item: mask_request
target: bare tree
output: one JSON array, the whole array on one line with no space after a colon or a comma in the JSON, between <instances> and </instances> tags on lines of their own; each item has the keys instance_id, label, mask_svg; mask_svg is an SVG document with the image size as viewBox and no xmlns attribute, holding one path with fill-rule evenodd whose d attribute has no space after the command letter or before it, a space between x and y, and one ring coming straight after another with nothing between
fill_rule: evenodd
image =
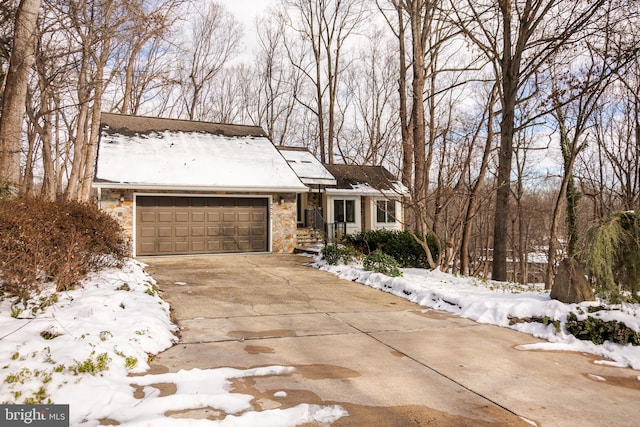
<instances>
[{"instance_id":1,"label":"bare tree","mask_svg":"<svg viewBox=\"0 0 640 427\"><path fill-rule=\"evenodd\" d=\"M287 18L281 11L274 8L258 20L258 44L259 50L256 59L256 67L258 71L258 92L252 100L247 99L246 105L253 123L264 127L270 139L277 145L285 145L291 130L295 125L293 118L295 114L296 98L301 89L302 76L299 70L291 65L285 45L286 41L285 36Z\"/></svg>"},{"instance_id":2,"label":"bare tree","mask_svg":"<svg viewBox=\"0 0 640 427\"><path fill-rule=\"evenodd\" d=\"M469 258L471 250L471 236L473 228L473 219L477 215L480 202L480 192L484 187L489 165L490 155L493 149L495 132L494 129L495 107L497 95L497 85L494 85L490 92L480 121L469 145L469 151L473 150L476 140L480 139L482 134L481 130L483 126L486 126L486 130L480 163L476 177L470 182L468 195L463 223L460 248L460 270L462 274L467 275L472 273L470 260ZM472 156L470 152L468 158L471 160Z\"/></svg>"},{"instance_id":3,"label":"bare tree","mask_svg":"<svg viewBox=\"0 0 640 427\"><path fill-rule=\"evenodd\" d=\"M382 29L377 29L369 36L366 46L362 48L356 62L346 72L346 81L345 85L350 101L343 114L348 120L342 139L337 145L342 161L347 164L365 164L376 165L385 164L395 171L400 170L401 159L397 155L403 151L398 138L399 118L397 111L397 59L393 49L385 38Z\"/></svg>"},{"instance_id":4,"label":"bare tree","mask_svg":"<svg viewBox=\"0 0 640 427\"><path fill-rule=\"evenodd\" d=\"M595 16L606 0L598 0L591 2L565 2L558 0L467 0L462 4L455 2L455 20L467 38L481 50L492 64L496 80L500 85L499 99L501 104L500 119L500 143L493 243L494 247L493 254L492 277L497 280L507 280L507 251L512 162L516 129L516 110L518 102L536 95L536 78L556 52L575 38L584 36L584 29L596 21Z\"/></svg>"},{"instance_id":5,"label":"bare tree","mask_svg":"<svg viewBox=\"0 0 640 427\"><path fill-rule=\"evenodd\" d=\"M123 114L137 114L143 103L150 101L152 94L157 93L157 87L168 79L170 68L164 59L170 50L169 39L175 33L173 29L176 25L185 0L140 0L125 3L125 9L129 19L122 27L120 37L127 40L121 46L121 52L123 67L118 73L117 80L122 90L122 98L117 101L117 110Z\"/></svg>"},{"instance_id":6,"label":"bare tree","mask_svg":"<svg viewBox=\"0 0 640 427\"><path fill-rule=\"evenodd\" d=\"M190 19L184 39L181 45L179 57L180 66L177 78L181 85L179 97L187 118L191 120L198 120L207 119L204 113L210 94L212 81L221 70L224 65L237 53L242 35L242 28L240 23L220 4L216 2L203 2L202 7L197 7Z\"/></svg>"},{"instance_id":7,"label":"bare tree","mask_svg":"<svg viewBox=\"0 0 640 427\"><path fill-rule=\"evenodd\" d=\"M296 93L296 100L315 115L318 125L318 131L320 158L323 163L333 163L337 124L338 92L344 67L344 53L345 43L365 19L364 4L361 0L281 0L289 16L288 25L292 32L286 44L291 62L306 78L313 88L313 97L310 101Z\"/></svg>"}]
</instances>

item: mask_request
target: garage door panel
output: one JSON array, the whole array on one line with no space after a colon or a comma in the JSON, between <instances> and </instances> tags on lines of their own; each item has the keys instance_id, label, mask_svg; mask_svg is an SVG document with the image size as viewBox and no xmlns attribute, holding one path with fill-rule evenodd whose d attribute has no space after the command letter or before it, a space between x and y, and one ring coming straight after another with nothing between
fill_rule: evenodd
<instances>
[{"instance_id":1,"label":"garage door panel","mask_svg":"<svg viewBox=\"0 0 640 427\"><path fill-rule=\"evenodd\" d=\"M236 252L238 249L237 244L237 240L235 239L231 239L223 238L222 243L222 248L223 252Z\"/></svg>"},{"instance_id":2,"label":"garage door panel","mask_svg":"<svg viewBox=\"0 0 640 427\"><path fill-rule=\"evenodd\" d=\"M251 229L250 235L253 236L265 236L266 231L265 227L261 226L252 226Z\"/></svg>"},{"instance_id":3,"label":"garage door panel","mask_svg":"<svg viewBox=\"0 0 640 427\"><path fill-rule=\"evenodd\" d=\"M222 242L218 239L214 240L208 240L207 243L207 252L216 253L220 253L222 250Z\"/></svg>"},{"instance_id":4,"label":"garage door panel","mask_svg":"<svg viewBox=\"0 0 640 427\"><path fill-rule=\"evenodd\" d=\"M173 204L171 205L177 208L186 208L190 206L191 202L191 198L187 197L172 197L168 199L173 199Z\"/></svg>"},{"instance_id":5,"label":"garage door panel","mask_svg":"<svg viewBox=\"0 0 640 427\"><path fill-rule=\"evenodd\" d=\"M199 252L201 253L206 252L206 245L204 240L200 241L195 241L191 242L191 251L189 252L193 252L195 253Z\"/></svg>"},{"instance_id":6,"label":"garage door panel","mask_svg":"<svg viewBox=\"0 0 640 427\"><path fill-rule=\"evenodd\" d=\"M189 222L189 212L185 211L178 211L180 212L175 212L175 214L174 218L175 222L185 222L183 223Z\"/></svg>"},{"instance_id":7,"label":"garage door panel","mask_svg":"<svg viewBox=\"0 0 640 427\"><path fill-rule=\"evenodd\" d=\"M175 242L175 252L179 254L183 254L190 253L190 245L188 241L179 241Z\"/></svg>"},{"instance_id":8,"label":"garage door panel","mask_svg":"<svg viewBox=\"0 0 640 427\"><path fill-rule=\"evenodd\" d=\"M157 251L162 254L170 254L174 252L173 245L171 241L169 240L165 240L161 241L158 241L158 246Z\"/></svg>"},{"instance_id":9,"label":"garage door panel","mask_svg":"<svg viewBox=\"0 0 640 427\"><path fill-rule=\"evenodd\" d=\"M139 220L143 223L155 223L157 217L156 212L143 212Z\"/></svg>"},{"instance_id":10,"label":"garage door panel","mask_svg":"<svg viewBox=\"0 0 640 427\"><path fill-rule=\"evenodd\" d=\"M253 252L263 252L268 250L268 198L152 196L137 196L136 201L136 251L138 255Z\"/></svg>"},{"instance_id":11,"label":"garage door panel","mask_svg":"<svg viewBox=\"0 0 640 427\"><path fill-rule=\"evenodd\" d=\"M251 242L251 250L254 251L260 251L260 248L264 247L266 244L266 240L264 239L252 239Z\"/></svg>"},{"instance_id":12,"label":"garage door panel","mask_svg":"<svg viewBox=\"0 0 640 427\"><path fill-rule=\"evenodd\" d=\"M156 227L146 226L145 227L141 227L140 231L140 235L143 237L152 237L150 238L156 237Z\"/></svg>"},{"instance_id":13,"label":"garage door panel","mask_svg":"<svg viewBox=\"0 0 640 427\"><path fill-rule=\"evenodd\" d=\"M190 206L196 208L200 208L205 207L207 206L207 202L206 198L194 197L195 198L190 198Z\"/></svg>"},{"instance_id":14,"label":"garage door panel","mask_svg":"<svg viewBox=\"0 0 640 427\"><path fill-rule=\"evenodd\" d=\"M158 222L165 222L169 223L173 222L173 213L169 211L158 211L157 214Z\"/></svg>"},{"instance_id":15,"label":"garage door panel","mask_svg":"<svg viewBox=\"0 0 640 427\"><path fill-rule=\"evenodd\" d=\"M143 242L140 245L140 247L139 251L143 253L148 253L148 254L152 253L156 253L157 251L154 243L147 243Z\"/></svg>"},{"instance_id":16,"label":"garage door panel","mask_svg":"<svg viewBox=\"0 0 640 427\"><path fill-rule=\"evenodd\" d=\"M175 229L175 233L174 236L179 238L182 237L188 237L189 235L189 227L187 226L175 226L174 231Z\"/></svg>"},{"instance_id":17,"label":"garage door panel","mask_svg":"<svg viewBox=\"0 0 640 427\"><path fill-rule=\"evenodd\" d=\"M239 240L238 241L238 249L245 252L247 251L251 251L252 246L250 241L245 239L241 239Z\"/></svg>"},{"instance_id":18,"label":"garage door panel","mask_svg":"<svg viewBox=\"0 0 640 427\"><path fill-rule=\"evenodd\" d=\"M155 229L157 229L157 235L158 237L171 238L172 236L172 228L167 226L159 226Z\"/></svg>"}]
</instances>

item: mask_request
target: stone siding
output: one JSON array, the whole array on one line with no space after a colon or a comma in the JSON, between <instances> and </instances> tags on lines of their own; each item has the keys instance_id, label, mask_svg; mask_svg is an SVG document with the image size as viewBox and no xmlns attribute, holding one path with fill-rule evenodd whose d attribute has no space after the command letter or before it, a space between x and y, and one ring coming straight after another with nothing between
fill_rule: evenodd
<instances>
[{"instance_id":1,"label":"stone siding","mask_svg":"<svg viewBox=\"0 0 640 427\"><path fill-rule=\"evenodd\" d=\"M272 221L272 253L292 253L296 246L296 232L297 228L296 213L296 193L274 194L272 201L273 201L271 213Z\"/></svg>"},{"instance_id":2,"label":"stone siding","mask_svg":"<svg viewBox=\"0 0 640 427\"><path fill-rule=\"evenodd\" d=\"M124 230L128 243L130 253L133 253L134 219L133 194L133 190L115 190L102 188L98 203L98 207L116 219Z\"/></svg>"}]
</instances>

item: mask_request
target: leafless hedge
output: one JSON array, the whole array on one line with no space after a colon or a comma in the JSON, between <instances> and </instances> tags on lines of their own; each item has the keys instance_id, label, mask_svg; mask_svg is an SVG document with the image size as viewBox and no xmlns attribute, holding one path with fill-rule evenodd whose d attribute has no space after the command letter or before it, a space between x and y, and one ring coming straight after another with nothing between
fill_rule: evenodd
<instances>
[{"instance_id":1,"label":"leafless hedge","mask_svg":"<svg viewBox=\"0 0 640 427\"><path fill-rule=\"evenodd\" d=\"M115 220L92 205L75 202L51 202L35 198L18 198L0 201L0 290L6 295L27 298L38 289L40 283L51 281L55 283L58 291L73 288L87 273L109 266L118 264L127 253L126 244L121 228Z\"/></svg>"}]
</instances>

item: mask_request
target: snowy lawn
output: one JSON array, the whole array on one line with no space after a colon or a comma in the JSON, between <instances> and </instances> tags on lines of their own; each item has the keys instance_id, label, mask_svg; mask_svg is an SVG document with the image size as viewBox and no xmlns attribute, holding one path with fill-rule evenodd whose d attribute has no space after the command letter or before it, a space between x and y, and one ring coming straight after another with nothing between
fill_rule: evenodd
<instances>
[{"instance_id":1,"label":"snowy lawn","mask_svg":"<svg viewBox=\"0 0 640 427\"><path fill-rule=\"evenodd\" d=\"M548 291L544 291L543 286L526 286L499 282L483 281L477 278L459 277L438 271L431 271L420 269L402 269L403 276L393 278L366 270L358 262L348 265L329 265L317 255L313 264L317 268L330 272L343 279L357 282L401 297L425 307L444 311L482 323L514 329L549 341L545 343L522 345L520 349L572 351L588 353L610 359L597 362L610 365L640 369L640 346L622 345L606 341L601 345L577 339L565 330L565 324L569 313L577 313L578 320L588 315L606 321L620 321L635 331L640 331L640 304L623 304L589 314L589 307L601 306L602 302L591 302L579 304L567 304L551 299ZM545 320L547 325L531 319Z\"/></svg>"},{"instance_id":2,"label":"snowy lawn","mask_svg":"<svg viewBox=\"0 0 640 427\"><path fill-rule=\"evenodd\" d=\"M100 419L110 419L127 426L193 426L292 426L307 423L330 423L348 414L341 407L301 404L292 408L255 411L251 404L252 396L231 392L232 378L291 374L293 367L272 366L243 370L227 368L202 370L195 369L157 375L143 374L149 367L150 356L168 348L176 342L175 327L170 320L168 304L159 297L154 279L144 272L142 265L130 259L122 269L111 269L92 276L74 291L53 294L53 285L26 306L9 299L0 300L0 403L49 403L70 404L70 425L98 426ZM549 294L540 288L492 282L417 269L403 269L404 277L393 278L364 270L359 264L331 266L316 257L314 266L347 280L356 281L407 299L427 308L447 311L480 322L514 329L545 339L549 342L520 346L525 349L536 349L586 352L608 358L598 363L640 369L640 347L627 346L606 342L601 345L579 340L565 331L564 324L569 313L585 313L600 303L564 304L549 298ZM627 304L590 314L605 321L620 320L636 331L640 330L640 306ZM221 411L227 416L219 420L183 420L165 417L166 412L208 407ZM176 385L176 394L161 397L153 384L171 383ZM556 325L525 321L533 318L557 320ZM279 391L274 396L275 401L285 394Z\"/></svg>"},{"instance_id":3,"label":"snowy lawn","mask_svg":"<svg viewBox=\"0 0 640 427\"><path fill-rule=\"evenodd\" d=\"M10 299L0 300L0 403L70 404L70 426L97 426L102 418L113 420L125 426L195 426L282 426L316 422L329 423L348 414L338 406L298 405L292 408L256 412L250 404L253 396L231 392L231 378L290 374L292 367L272 366L243 370L227 368L202 370L196 369L156 375L142 375L149 367L150 356L169 348L177 341L169 314L169 306L159 297L155 282L136 261L129 260L123 269L112 269L93 275L74 291L55 294L53 284L42 292L38 299L25 306ZM205 420L183 420L165 417L165 412L207 407L223 411L227 416L219 421ZM170 382L176 385L176 394L160 397L158 389L151 385ZM276 392L275 400L283 394Z\"/></svg>"}]
</instances>

